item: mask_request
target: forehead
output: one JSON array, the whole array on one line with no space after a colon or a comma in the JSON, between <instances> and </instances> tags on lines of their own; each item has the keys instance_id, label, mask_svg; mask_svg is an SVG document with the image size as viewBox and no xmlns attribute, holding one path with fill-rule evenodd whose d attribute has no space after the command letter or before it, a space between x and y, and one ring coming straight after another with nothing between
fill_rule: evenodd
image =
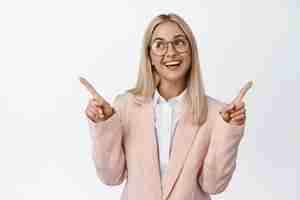
<instances>
[{"instance_id":1,"label":"forehead","mask_svg":"<svg viewBox=\"0 0 300 200\"><path fill-rule=\"evenodd\" d=\"M174 22L163 22L163 23L158 25L155 29L152 36L152 39L154 39L158 37L162 38L166 40L171 40L177 35L181 35L185 36L185 34L179 26Z\"/></svg>"}]
</instances>

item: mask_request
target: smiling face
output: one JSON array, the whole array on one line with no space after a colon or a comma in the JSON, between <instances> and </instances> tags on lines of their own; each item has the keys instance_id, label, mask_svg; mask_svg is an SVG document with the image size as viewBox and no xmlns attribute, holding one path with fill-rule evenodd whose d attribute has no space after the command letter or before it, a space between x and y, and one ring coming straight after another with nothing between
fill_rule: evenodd
<instances>
[{"instance_id":1,"label":"smiling face","mask_svg":"<svg viewBox=\"0 0 300 200\"><path fill-rule=\"evenodd\" d=\"M162 81L185 81L185 79L187 72L191 66L191 48L187 38L185 34L182 30L176 23L172 22L164 22L156 27L153 33L150 45L150 53L151 63L155 68L159 75Z\"/></svg>"}]
</instances>

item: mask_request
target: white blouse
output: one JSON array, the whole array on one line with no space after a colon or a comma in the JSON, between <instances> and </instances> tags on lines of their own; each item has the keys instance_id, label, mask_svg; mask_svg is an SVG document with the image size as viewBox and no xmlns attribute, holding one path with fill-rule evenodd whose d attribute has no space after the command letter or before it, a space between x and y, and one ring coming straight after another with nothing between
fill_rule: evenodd
<instances>
[{"instance_id":1,"label":"white blouse","mask_svg":"<svg viewBox=\"0 0 300 200\"><path fill-rule=\"evenodd\" d=\"M159 93L158 89L156 89L153 98L153 107L155 115L154 117L156 137L158 142L160 167L161 179L165 174L167 169L167 165L170 157L172 146L173 139L178 120L179 120L183 105L184 95L186 95L187 88L179 95L168 100L165 100Z\"/></svg>"}]
</instances>

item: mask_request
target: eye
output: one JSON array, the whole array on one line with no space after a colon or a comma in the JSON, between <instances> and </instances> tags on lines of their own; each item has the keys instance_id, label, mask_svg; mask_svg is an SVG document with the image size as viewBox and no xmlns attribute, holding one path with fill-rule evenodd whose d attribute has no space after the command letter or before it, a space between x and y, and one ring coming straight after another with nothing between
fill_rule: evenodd
<instances>
[{"instance_id":1,"label":"eye","mask_svg":"<svg viewBox=\"0 0 300 200\"><path fill-rule=\"evenodd\" d=\"M185 46L186 45L186 41L183 39L178 39L174 40L174 45L179 46Z\"/></svg>"},{"instance_id":2,"label":"eye","mask_svg":"<svg viewBox=\"0 0 300 200\"><path fill-rule=\"evenodd\" d=\"M155 41L153 45L154 48L158 49L163 48L164 44L162 41Z\"/></svg>"}]
</instances>

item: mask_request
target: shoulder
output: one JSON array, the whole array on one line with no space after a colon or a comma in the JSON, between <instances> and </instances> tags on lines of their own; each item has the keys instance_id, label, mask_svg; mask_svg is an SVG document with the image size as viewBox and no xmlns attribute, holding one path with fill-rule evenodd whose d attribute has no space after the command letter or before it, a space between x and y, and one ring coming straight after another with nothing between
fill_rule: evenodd
<instances>
[{"instance_id":1,"label":"shoulder","mask_svg":"<svg viewBox=\"0 0 300 200\"><path fill-rule=\"evenodd\" d=\"M114 101L113 101L115 105L125 105L127 102L129 98L130 94L130 93L125 91L125 92L120 93L115 96Z\"/></svg>"},{"instance_id":2,"label":"shoulder","mask_svg":"<svg viewBox=\"0 0 300 200\"><path fill-rule=\"evenodd\" d=\"M218 111L225 106L228 105L228 104L220 100L210 96L206 95L208 107L208 110L214 111Z\"/></svg>"},{"instance_id":3,"label":"shoulder","mask_svg":"<svg viewBox=\"0 0 300 200\"><path fill-rule=\"evenodd\" d=\"M127 101L127 99L129 95L129 93L127 92L124 92L117 94L115 98L116 101L123 101L121 102L126 101Z\"/></svg>"},{"instance_id":4,"label":"shoulder","mask_svg":"<svg viewBox=\"0 0 300 200\"><path fill-rule=\"evenodd\" d=\"M228 104L216 98L206 95L207 101L208 112L207 115L207 121L214 122L217 116L219 116L219 112L227 105L228 105Z\"/></svg>"}]
</instances>

